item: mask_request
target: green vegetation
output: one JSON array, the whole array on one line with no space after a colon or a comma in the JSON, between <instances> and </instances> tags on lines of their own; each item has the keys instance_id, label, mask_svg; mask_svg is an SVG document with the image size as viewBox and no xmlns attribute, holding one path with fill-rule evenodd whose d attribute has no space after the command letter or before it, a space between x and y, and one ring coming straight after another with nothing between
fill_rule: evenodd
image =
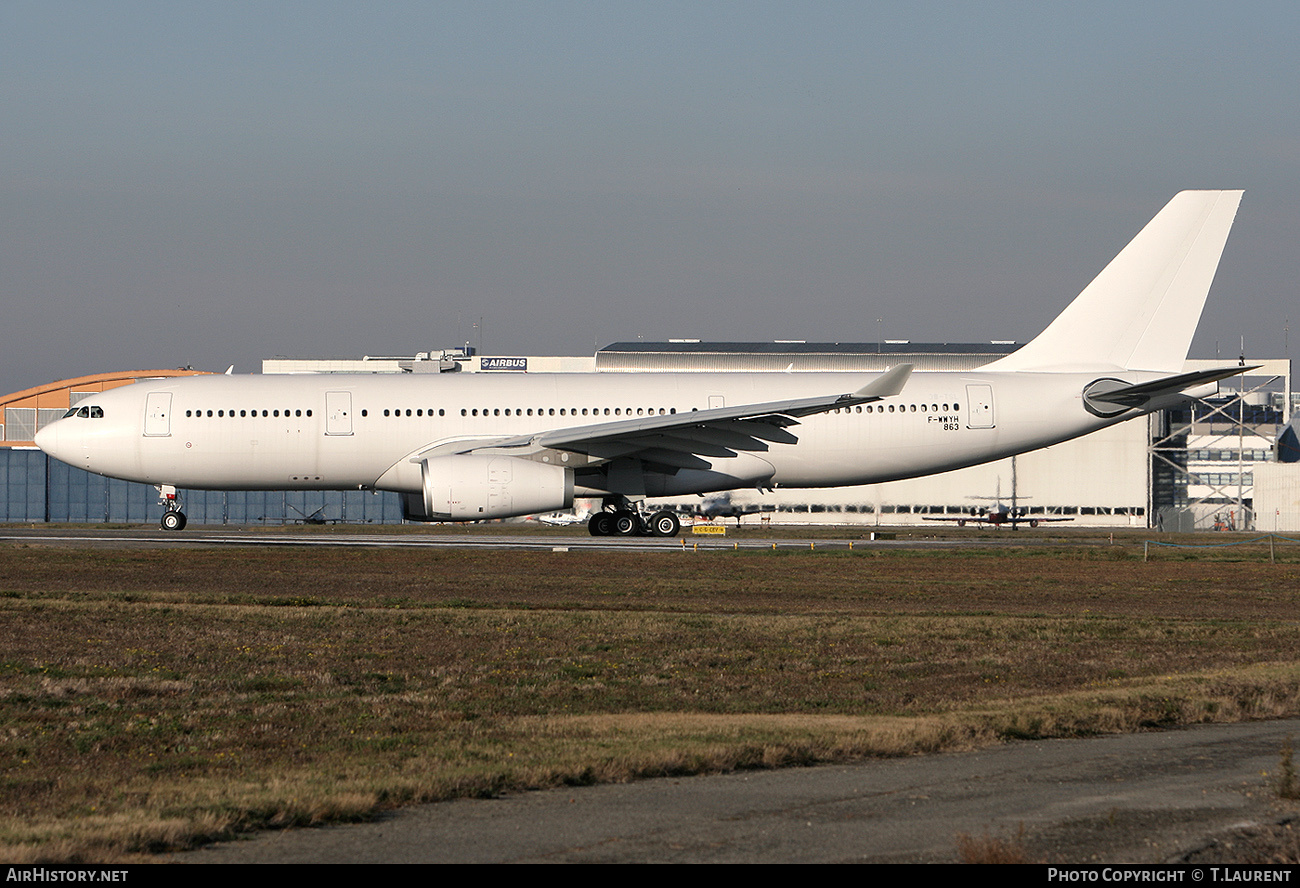
<instances>
[{"instance_id":1,"label":"green vegetation","mask_svg":"<svg viewBox=\"0 0 1300 888\"><path fill-rule=\"evenodd\" d=\"M1002 741L1300 713L1299 564L1275 564L1238 550L1143 564L1140 545L1088 547L1072 541L1057 548L928 552L903 550L616 553L322 548L282 550L0 547L0 852L11 861L121 860L265 827L364 818L388 806L512 789L919 753Z\"/></svg>"}]
</instances>

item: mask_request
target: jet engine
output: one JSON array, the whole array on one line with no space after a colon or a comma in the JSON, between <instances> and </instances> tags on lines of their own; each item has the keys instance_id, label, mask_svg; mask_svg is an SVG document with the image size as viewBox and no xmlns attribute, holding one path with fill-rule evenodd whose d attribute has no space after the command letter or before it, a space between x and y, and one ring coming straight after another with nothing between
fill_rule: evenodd
<instances>
[{"instance_id":1,"label":"jet engine","mask_svg":"<svg viewBox=\"0 0 1300 888\"><path fill-rule=\"evenodd\" d=\"M570 509L573 503L574 491L573 472L563 467L505 456L466 454L430 458L421 463L422 495L407 494L403 497L404 515L408 520L431 521L463 521L510 517Z\"/></svg>"}]
</instances>

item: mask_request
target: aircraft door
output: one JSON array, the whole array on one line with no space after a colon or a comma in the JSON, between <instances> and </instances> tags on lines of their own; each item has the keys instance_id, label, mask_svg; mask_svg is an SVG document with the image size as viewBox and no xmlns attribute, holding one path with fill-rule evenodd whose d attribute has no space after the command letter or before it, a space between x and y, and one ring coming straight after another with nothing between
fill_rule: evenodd
<instances>
[{"instance_id":1,"label":"aircraft door","mask_svg":"<svg viewBox=\"0 0 1300 888\"><path fill-rule=\"evenodd\" d=\"M326 392L326 435L353 435L351 392Z\"/></svg>"},{"instance_id":2,"label":"aircraft door","mask_svg":"<svg viewBox=\"0 0 1300 888\"><path fill-rule=\"evenodd\" d=\"M995 427L994 404L992 386L987 384L967 384L968 419L967 427L971 429L990 429Z\"/></svg>"},{"instance_id":3,"label":"aircraft door","mask_svg":"<svg viewBox=\"0 0 1300 888\"><path fill-rule=\"evenodd\" d=\"M171 392L150 392L147 396L143 436L157 437L170 435L170 409L172 397Z\"/></svg>"}]
</instances>

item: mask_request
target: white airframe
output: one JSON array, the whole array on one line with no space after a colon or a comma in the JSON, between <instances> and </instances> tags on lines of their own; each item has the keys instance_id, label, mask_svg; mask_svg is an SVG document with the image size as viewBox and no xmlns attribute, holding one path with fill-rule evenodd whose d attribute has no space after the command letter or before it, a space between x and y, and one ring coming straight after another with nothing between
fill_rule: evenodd
<instances>
[{"instance_id":1,"label":"white airframe","mask_svg":"<svg viewBox=\"0 0 1300 888\"><path fill-rule=\"evenodd\" d=\"M916 372L902 364L878 375L850 373L667 373L212 376L149 380L89 397L36 435L37 446L66 463L98 474L156 485L167 504L161 526L176 531L187 523L175 489L365 489L398 491L412 520L468 521L571 509L575 496L601 498L604 506L588 520L593 535L677 534L679 520L669 511L644 516L637 505L647 498L747 488L810 488L868 484L943 472L1049 446L1211 392L1218 380L1249 369L1238 365L1185 374L1183 364L1242 194L1238 191L1186 191L1176 195L1044 332L1017 351L972 372Z\"/></svg>"}]
</instances>

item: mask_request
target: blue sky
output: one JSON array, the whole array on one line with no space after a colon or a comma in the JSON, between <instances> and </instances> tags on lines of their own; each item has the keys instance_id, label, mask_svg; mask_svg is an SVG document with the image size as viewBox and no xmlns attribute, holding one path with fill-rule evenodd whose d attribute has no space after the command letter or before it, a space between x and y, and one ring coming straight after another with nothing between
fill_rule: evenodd
<instances>
[{"instance_id":1,"label":"blue sky","mask_svg":"<svg viewBox=\"0 0 1300 888\"><path fill-rule=\"evenodd\" d=\"M5 308L0 391L101 370L177 366L256 371L261 357L405 354L477 339L481 316L485 352L583 354L614 340L680 338L874 341L880 323L888 338L958 341L1032 337L1178 189L1243 187L1247 192L1192 354L1235 354L1240 335L1253 356L1279 357L1295 311L1300 211L1299 4L1173 3L352 3L4 2L0 9L0 303Z\"/></svg>"}]
</instances>

